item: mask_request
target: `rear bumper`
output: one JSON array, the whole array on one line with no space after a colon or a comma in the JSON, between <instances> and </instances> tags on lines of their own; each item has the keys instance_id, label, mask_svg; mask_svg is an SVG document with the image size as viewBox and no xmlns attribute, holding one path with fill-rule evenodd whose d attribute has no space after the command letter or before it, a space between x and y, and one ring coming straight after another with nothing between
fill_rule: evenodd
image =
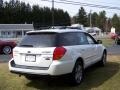
<instances>
[{"instance_id":1,"label":"rear bumper","mask_svg":"<svg viewBox=\"0 0 120 90\"><path fill-rule=\"evenodd\" d=\"M67 73L71 73L73 69L74 64L75 63L71 61L67 62L63 61L65 62L61 61L63 62L56 61L53 61L53 62L50 66L49 68L39 68L41 67L37 68L39 67L33 68L29 68L23 67L25 68L17 67L13 66L12 63L14 61L12 58L9 62L9 70L13 73L14 73L22 75L26 74L41 75L49 75L53 76L67 74ZM27 67L29 67L28 65Z\"/></svg>"}]
</instances>

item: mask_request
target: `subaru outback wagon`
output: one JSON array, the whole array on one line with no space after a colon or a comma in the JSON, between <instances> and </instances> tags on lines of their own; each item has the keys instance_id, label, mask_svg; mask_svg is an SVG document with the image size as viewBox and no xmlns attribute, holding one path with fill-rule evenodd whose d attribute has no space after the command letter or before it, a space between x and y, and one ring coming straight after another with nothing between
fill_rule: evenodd
<instances>
[{"instance_id":1,"label":"subaru outback wagon","mask_svg":"<svg viewBox=\"0 0 120 90\"><path fill-rule=\"evenodd\" d=\"M26 78L31 79L34 75L38 75L42 76L46 75L53 76L57 76L66 74L70 74L70 78L71 82L77 85L80 84L83 78L84 69L98 62L100 63L98 64L104 66L106 62L106 57L107 53L106 49L101 43L103 42L99 41L101 40L97 41L90 35L82 30L66 29L58 30L60 29L51 29L49 30L31 31L27 33L27 34L22 40L19 44L19 45L14 48L13 53L13 57L9 62L9 70L13 73L19 74L20 75L24 75Z\"/></svg>"}]
</instances>

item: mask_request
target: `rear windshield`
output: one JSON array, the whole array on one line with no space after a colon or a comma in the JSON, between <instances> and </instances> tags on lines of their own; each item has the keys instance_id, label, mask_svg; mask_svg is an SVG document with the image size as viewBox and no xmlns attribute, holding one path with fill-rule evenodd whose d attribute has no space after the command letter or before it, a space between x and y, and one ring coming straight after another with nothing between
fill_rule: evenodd
<instances>
[{"instance_id":1,"label":"rear windshield","mask_svg":"<svg viewBox=\"0 0 120 90\"><path fill-rule=\"evenodd\" d=\"M42 33L38 34L34 33L35 34L30 34L26 35L22 41L20 42L19 47L52 47L61 46L65 46L78 45L78 39L77 34L72 32L73 33Z\"/></svg>"},{"instance_id":2,"label":"rear windshield","mask_svg":"<svg viewBox=\"0 0 120 90\"><path fill-rule=\"evenodd\" d=\"M56 46L56 34L48 34L42 33L44 34L29 34L25 36L18 46L21 47L52 47Z\"/></svg>"}]
</instances>

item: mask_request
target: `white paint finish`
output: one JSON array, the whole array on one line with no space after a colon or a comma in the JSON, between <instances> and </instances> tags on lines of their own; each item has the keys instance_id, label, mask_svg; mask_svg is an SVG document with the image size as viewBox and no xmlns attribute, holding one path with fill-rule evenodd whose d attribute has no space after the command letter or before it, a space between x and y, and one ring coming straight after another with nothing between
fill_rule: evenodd
<instances>
[{"instance_id":1,"label":"white paint finish","mask_svg":"<svg viewBox=\"0 0 120 90\"><path fill-rule=\"evenodd\" d=\"M105 48L103 45L99 44L87 44L85 45L77 45L67 46L63 46L66 50L66 52L64 56L59 60L53 60L53 53L56 47L46 47L42 48L36 47L37 48L31 47L15 47L13 51L13 58L10 62L9 60L9 67L10 71L25 72L23 73L45 75L59 75L64 74L71 73L73 69L77 59L81 57L83 60L84 64L84 68L85 68L95 63L101 59L103 52L103 51ZM10 63L13 59L17 65L31 66L38 67L47 67L50 69L46 70L38 70L26 69L11 67ZM29 62L25 60L26 56L27 55L35 55L36 57L36 61L34 62ZM60 33L65 32L75 32L77 31L71 30L66 31L60 30L61 31L55 30L57 31L53 30L55 31L45 31L48 32L56 32ZM86 32L76 30L78 31L77 32L81 32L85 33ZM44 32L42 31L36 31L39 32ZM35 30L34 32L36 32Z\"/></svg>"},{"instance_id":2,"label":"white paint finish","mask_svg":"<svg viewBox=\"0 0 120 90\"><path fill-rule=\"evenodd\" d=\"M15 63L19 65L30 66L47 67L49 67L52 62L53 52L55 47L51 48L28 48L16 47L15 49L14 47L13 54ZM35 62L30 62L26 61L26 56L29 55L34 55L36 58ZM48 53L48 51L51 52L46 54L44 53L43 52L47 51ZM51 59L49 60L45 60L45 58L46 58L48 57Z\"/></svg>"}]
</instances>

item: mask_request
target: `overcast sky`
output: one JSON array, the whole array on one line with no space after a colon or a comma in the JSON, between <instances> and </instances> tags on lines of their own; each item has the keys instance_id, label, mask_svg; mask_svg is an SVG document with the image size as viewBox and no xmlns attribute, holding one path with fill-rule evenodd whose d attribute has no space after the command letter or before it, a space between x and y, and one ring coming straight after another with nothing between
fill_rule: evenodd
<instances>
[{"instance_id":1,"label":"overcast sky","mask_svg":"<svg viewBox=\"0 0 120 90\"><path fill-rule=\"evenodd\" d=\"M76 0L76 2L87 3L101 5L113 7L120 7L120 0ZM59 8L64 10L65 11L69 11L67 12L71 15L69 16L73 16L77 14L78 10L81 6L82 5L75 5L61 4L55 3L55 8ZM106 11L108 17L111 17L114 13L118 13L116 14L120 15L120 10L116 10L106 9L95 8L86 6L83 6L88 14L90 11L91 9L92 11L93 12L98 12L104 10ZM44 0L19 0L21 1L25 1L23 2L30 3L32 5L37 4L42 7L47 6L47 7L51 7L52 6L51 2L48 2ZM74 1L75 3L75 0L67 0L70 1ZM59 0L54 0L57 1L61 1ZM10 0L5 0L8 1Z\"/></svg>"}]
</instances>

